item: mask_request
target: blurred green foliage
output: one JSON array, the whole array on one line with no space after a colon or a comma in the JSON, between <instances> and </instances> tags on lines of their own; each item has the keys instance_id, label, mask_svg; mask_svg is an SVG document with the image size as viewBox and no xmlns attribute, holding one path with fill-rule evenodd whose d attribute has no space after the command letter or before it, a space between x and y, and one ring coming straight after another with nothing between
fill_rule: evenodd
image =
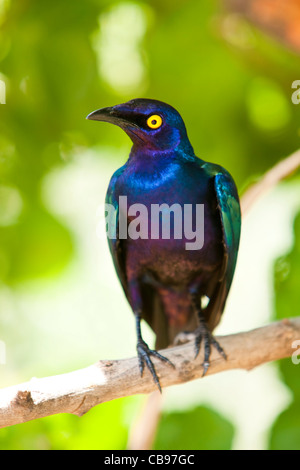
<instances>
[{"instance_id":1,"label":"blurred green foliage","mask_svg":"<svg viewBox=\"0 0 300 470\"><path fill-rule=\"evenodd\" d=\"M295 219L294 232L294 245L290 253L278 259L275 265L276 315L277 319L282 319L298 315L299 309L299 290L300 268L300 213ZM289 358L284 360L280 361L280 371L284 382L290 389L293 396L293 400L289 407L280 414L273 426L270 439L270 448L273 450L300 450L300 427L299 422L300 396L299 365L295 364ZM300 347L298 342L298 347L294 348L294 353Z\"/></svg>"},{"instance_id":2,"label":"blurred green foliage","mask_svg":"<svg viewBox=\"0 0 300 470\"><path fill-rule=\"evenodd\" d=\"M300 58L246 23L242 18L224 13L222 2L190 0L115 1L101 0L54 0L48 3L37 0L0 0L0 79L6 83L6 104L0 105L0 285L16 289L26 281L44 278L54 279L72 261L77 249L74 235L63 220L55 218L44 205L41 195L41 187L44 177L54 169L69 166L79 153L96 145L120 147L131 146L126 136L109 125L100 133L99 127L85 121L85 116L94 109L143 95L168 102L180 111L186 123L191 141L197 155L225 166L233 175L241 189L281 158L299 147L299 107L291 104L291 84L299 75ZM123 400L98 407L81 420L67 416L59 416L2 430L0 436L0 449L125 448L129 425L121 422L122 411L128 401ZM190 412L163 416L155 448L230 448L234 431L232 425L212 411L201 407ZM278 315L296 314L294 306L298 304L299 248L295 249L282 263L290 269L288 276L276 285ZM273 430L271 448L299 447L299 428L294 410L296 403L279 418ZM283 379L294 391L296 401L299 394L295 369L287 360L281 364ZM0 310L0 327L6 323L5 314ZM295 238L300 240L299 218Z\"/></svg>"},{"instance_id":3,"label":"blurred green foliage","mask_svg":"<svg viewBox=\"0 0 300 470\"><path fill-rule=\"evenodd\" d=\"M234 434L234 427L228 422L211 409L204 407L197 407L190 411L179 413L171 413L163 415L158 428L154 449L161 450L167 450L171 449L176 450L227 450L231 448L232 441Z\"/></svg>"}]
</instances>

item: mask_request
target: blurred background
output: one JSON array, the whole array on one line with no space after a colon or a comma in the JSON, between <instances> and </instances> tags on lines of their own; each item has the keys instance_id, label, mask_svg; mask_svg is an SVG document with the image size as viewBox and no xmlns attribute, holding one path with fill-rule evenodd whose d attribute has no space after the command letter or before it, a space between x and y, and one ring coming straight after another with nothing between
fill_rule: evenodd
<instances>
[{"instance_id":1,"label":"blurred background","mask_svg":"<svg viewBox=\"0 0 300 470\"><path fill-rule=\"evenodd\" d=\"M0 0L0 388L39 377L64 373L90 365L100 359L126 358L136 355L134 319L115 274L105 238L103 211L104 196L112 173L126 161L131 145L127 135L113 126L85 121L86 115L93 110L139 97L159 99L176 107L184 118L192 144L198 157L226 166L236 180L240 193L277 162L300 147L300 98L292 84L300 78L300 0L294 0L177 0L127 1L81 0ZM154 443L155 449L300 449L300 368L288 359L263 366L251 372L233 371L163 390L163 412ZM234 282L223 319L215 334L235 333L264 325L277 319L299 315L300 243L300 178L296 174L258 201L244 220L240 253ZM142 395L100 405L83 417L60 415L0 430L0 449L125 449L131 428L145 400ZM143 325L144 338L153 344L153 334Z\"/></svg>"}]
</instances>

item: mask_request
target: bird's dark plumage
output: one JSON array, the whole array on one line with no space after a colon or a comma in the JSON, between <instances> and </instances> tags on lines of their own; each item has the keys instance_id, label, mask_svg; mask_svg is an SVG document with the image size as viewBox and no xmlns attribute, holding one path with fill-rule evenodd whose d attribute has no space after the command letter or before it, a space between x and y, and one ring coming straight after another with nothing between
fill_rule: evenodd
<instances>
[{"instance_id":1,"label":"bird's dark plumage","mask_svg":"<svg viewBox=\"0 0 300 470\"><path fill-rule=\"evenodd\" d=\"M195 331L196 355L203 341L205 351L204 374L208 368L211 345L215 346L221 354L225 356L223 350L210 334L220 320L231 285L235 269L239 244L241 221L239 199L234 181L228 172L220 166L197 158L189 141L183 120L175 109L160 101L145 99L136 99L127 103L109 108L104 108L89 114L88 119L111 122L121 127L131 138L133 145L128 161L112 176L107 193L106 202L117 208L117 217L111 221L115 226L115 238L109 236L109 244L115 267L127 298L136 317L138 342L137 348L141 373L146 364L160 389L160 385L150 355L155 356L164 361L169 362L156 351L150 350L142 338L140 326L141 319L146 320L156 334L156 349L166 347L172 343L177 333L184 331ZM196 222L196 205L203 205L204 241L187 250L191 238L187 236L183 220L181 229L182 237L171 236L167 239L159 232L159 236L152 238L151 209L166 203L170 209L176 205L190 208L194 231ZM127 210L135 204L141 204L148 210L145 214L139 213L140 229L142 225L145 229L137 239L120 237L119 217L125 217L127 227L134 218ZM126 208L120 206L120 196L126 196ZM170 225L174 232L176 226L174 220ZM163 210L160 221L165 217Z\"/></svg>"}]
</instances>

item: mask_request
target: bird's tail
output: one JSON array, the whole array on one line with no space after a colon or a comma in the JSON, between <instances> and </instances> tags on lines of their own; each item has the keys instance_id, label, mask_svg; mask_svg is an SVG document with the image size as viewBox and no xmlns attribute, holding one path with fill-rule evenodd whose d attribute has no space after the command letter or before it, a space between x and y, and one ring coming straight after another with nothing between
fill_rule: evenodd
<instances>
[{"instance_id":1,"label":"bird's tail","mask_svg":"<svg viewBox=\"0 0 300 470\"><path fill-rule=\"evenodd\" d=\"M161 289L159 293L155 297L155 303L153 311L153 328L156 334L156 349L162 349L172 345L176 336L183 331L189 332L194 331L197 326L197 319L192 310L189 295L185 292Z\"/></svg>"},{"instance_id":2,"label":"bird's tail","mask_svg":"<svg viewBox=\"0 0 300 470\"><path fill-rule=\"evenodd\" d=\"M204 317L207 325L210 331L213 331L219 323L223 312L225 307L225 304L227 299L228 291L226 287L226 282L224 281L219 283L216 287L214 292L211 297L207 308L203 310Z\"/></svg>"}]
</instances>

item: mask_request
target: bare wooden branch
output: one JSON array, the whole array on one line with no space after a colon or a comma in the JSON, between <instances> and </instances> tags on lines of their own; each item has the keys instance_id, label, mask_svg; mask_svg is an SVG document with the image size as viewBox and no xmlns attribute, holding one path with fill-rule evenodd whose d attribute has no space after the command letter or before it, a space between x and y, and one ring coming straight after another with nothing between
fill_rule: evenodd
<instances>
[{"instance_id":1,"label":"bare wooden branch","mask_svg":"<svg viewBox=\"0 0 300 470\"><path fill-rule=\"evenodd\" d=\"M269 170L264 175L257 183L250 186L241 198L241 202L242 214L245 215L259 198L269 191L278 184L278 183L294 173L300 168L300 149L286 158L282 160Z\"/></svg>"},{"instance_id":2,"label":"bare wooden branch","mask_svg":"<svg viewBox=\"0 0 300 470\"><path fill-rule=\"evenodd\" d=\"M60 413L69 413L81 416L93 407L98 404L118 398L138 394L152 393L156 388L150 373L145 369L144 378L140 378L137 357L123 360L108 361L104 360L84 369L62 375L38 379L34 378L26 383L0 390L0 428ZM247 332L218 338L228 357L227 362L214 350L211 356L211 366L207 375L215 374L224 371L235 369L244 369L249 370L261 364L290 356L293 352L292 342L300 338L300 317L292 320L286 320L279 322ZM163 355L170 359L175 365L175 369L161 362L154 359L157 371L160 377L161 385L165 387L190 381L202 377L202 354L194 361L194 341L183 345L164 350Z\"/></svg>"},{"instance_id":3,"label":"bare wooden branch","mask_svg":"<svg viewBox=\"0 0 300 470\"><path fill-rule=\"evenodd\" d=\"M128 450L148 450L153 448L153 443L155 439L157 429L160 420L162 408L162 395L159 391L155 391L148 396L143 408L140 413L138 417L131 430L127 447Z\"/></svg>"}]
</instances>

